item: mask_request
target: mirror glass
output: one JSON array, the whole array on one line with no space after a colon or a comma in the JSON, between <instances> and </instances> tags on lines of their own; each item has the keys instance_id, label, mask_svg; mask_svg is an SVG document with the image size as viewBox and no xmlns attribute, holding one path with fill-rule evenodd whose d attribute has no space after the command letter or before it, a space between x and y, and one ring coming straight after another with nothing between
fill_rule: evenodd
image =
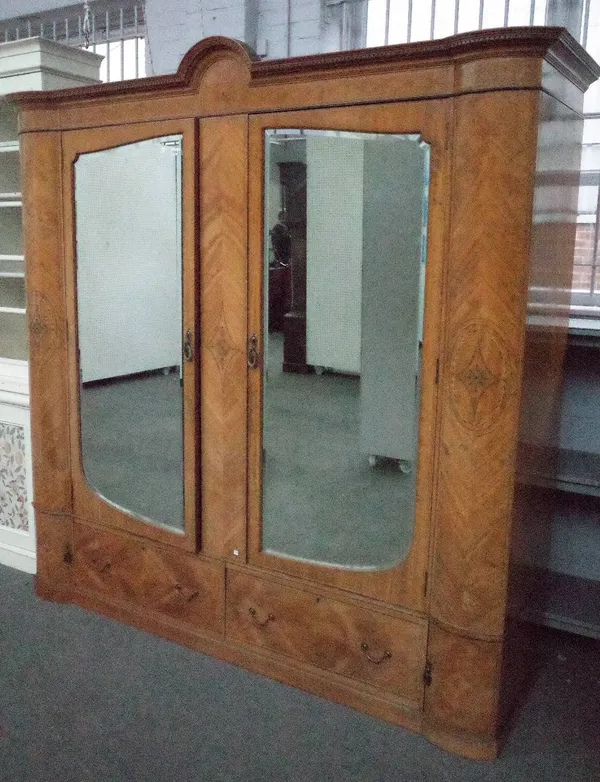
<instances>
[{"instance_id":1,"label":"mirror glass","mask_svg":"<svg viewBox=\"0 0 600 782\"><path fill-rule=\"evenodd\" d=\"M108 502L148 522L183 532L183 481L181 235L181 136L165 136L79 156L75 164L76 270L80 395L81 445L83 469L88 484Z\"/></svg>"},{"instance_id":2,"label":"mirror glass","mask_svg":"<svg viewBox=\"0 0 600 782\"><path fill-rule=\"evenodd\" d=\"M429 147L416 135L373 134L293 129L265 131L264 298L262 549L269 554L349 569L388 569L405 558L413 541L426 241Z\"/></svg>"}]
</instances>

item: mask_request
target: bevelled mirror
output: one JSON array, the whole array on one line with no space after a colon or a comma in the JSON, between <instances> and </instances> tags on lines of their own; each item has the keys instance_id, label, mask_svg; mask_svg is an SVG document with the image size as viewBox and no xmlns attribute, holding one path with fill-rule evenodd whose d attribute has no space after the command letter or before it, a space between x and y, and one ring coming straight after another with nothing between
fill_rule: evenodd
<instances>
[{"instance_id":1,"label":"bevelled mirror","mask_svg":"<svg viewBox=\"0 0 600 782\"><path fill-rule=\"evenodd\" d=\"M426 241L429 147L419 136L298 129L278 129L265 131L263 435L262 494L262 550L269 555L358 571L389 569L406 559L414 531Z\"/></svg>"},{"instance_id":2,"label":"bevelled mirror","mask_svg":"<svg viewBox=\"0 0 600 782\"><path fill-rule=\"evenodd\" d=\"M181 135L170 135L80 155L74 165L76 241L76 279L82 467L88 486L109 503L142 520L182 533L184 526L182 384L182 336Z\"/></svg>"}]
</instances>

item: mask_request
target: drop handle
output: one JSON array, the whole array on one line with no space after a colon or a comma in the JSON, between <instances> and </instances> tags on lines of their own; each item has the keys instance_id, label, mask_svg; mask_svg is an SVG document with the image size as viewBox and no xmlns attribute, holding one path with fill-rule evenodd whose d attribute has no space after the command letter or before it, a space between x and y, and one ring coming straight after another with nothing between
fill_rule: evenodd
<instances>
[{"instance_id":1,"label":"drop handle","mask_svg":"<svg viewBox=\"0 0 600 782\"><path fill-rule=\"evenodd\" d=\"M369 652L369 645L364 642L361 645L361 650L367 659L371 662L378 665L386 660L391 658L392 656L391 652L385 649L382 654L378 657L371 656Z\"/></svg>"},{"instance_id":2,"label":"drop handle","mask_svg":"<svg viewBox=\"0 0 600 782\"><path fill-rule=\"evenodd\" d=\"M91 559L91 563L97 573L101 574L109 572L112 566L111 560L107 558L106 559L101 557L99 558L95 557Z\"/></svg>"},{"instance_id":3,"label":"drop handle","mask_svg":"<svg viewBox=\"0 0 600 782\"><path fill-rule=\"evenodd\" d=\"M253 607L249 607L248 611L256 627L261 628L266 627L268 623L274 621L275 617L272 613L268 613L267 617L262 621L257 618L257 610Z\"/></svg>"},{"instance_id":4,"label":"drop handle","mask_svg":"<svg viewBox=\"0 0 600 782\"><path fill-rule=\"evenodd\" d=\"M184 361L189 362L193 361L193 356L192 333L191 329L186 329L183 345L183 357Z\"/></svg>"},{"instance_id":5,"label":"drop handle","mask_svg":"<svg viewBox=\"0 0 600 782\"><path fill-rule=\"evenodd\" d=\"M179 583L175 583L174 588L177 595L187 602L189 602L199 595L199 590L183 586Z\"/></svg>"},{"instance_id":6,"label":"drop handle","mask_svg":"<svg viewBox=\"0 0 600 782\"><path fill-rule=\"evenodd\" d=\"M254 369L258 368L260 363L260 356L258 346L258 339L256 334L252 334L248 339L247 348L247 364L249 368Z\"/></svg>"}]
</instances>

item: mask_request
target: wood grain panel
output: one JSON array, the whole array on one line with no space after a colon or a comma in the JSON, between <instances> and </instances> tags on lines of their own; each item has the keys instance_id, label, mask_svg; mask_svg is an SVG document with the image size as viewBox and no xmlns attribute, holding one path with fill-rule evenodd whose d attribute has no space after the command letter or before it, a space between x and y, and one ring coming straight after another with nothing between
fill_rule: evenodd
<instances>
[{"instance_id":1,"label":"wood grain panel","mask_svg":"<svg viewBox=\"0 0 600 782\"><path fill-rule=\"evenodd\" d=\"M30 354L29 365L30 385L33 390L31 397L31 426L35 507L44 511L67 513L72 510L69 440L69 407L67 336L63 251L63 224L60 195L62 185L61 140L59 133L29 135L21 139L21 154L24 228L24 248L27 270L27 311Z\"/></svg>"},{"instance_id":2,"label":"wood grain panel","mask_svg":"<svg viewBox=\"0 0 600 782\"><path fill-rule=\"evenodd\" d=\"M461 97L456 100L454 135L451 232L447 269L446 306L448 315L444 350L441 363L442 411L439 445L439 488L436 505L437 530L434 553L431 610L433 617L449 625L483 637L501 636L505 611L507 568L516 450L527 287L538 103L537 95L526 93L502 93Z\"/></svg>"},{"instance_id":3,"label":"wood grain panel","mask_svg":"<svg viewBox=\"0 0 600 782\"><path fill-rule=\"evenodd\" d=\"M366 682L417 704L422 700L427 625L425 621L400 619L366 608L335 601L317 592L283 586L275 582L260 579L229 569L227 581L227 624L226 637L232 641L258 646L335 673Z\"/></svg>"},{"instance_id":4,"label":"wood grain panel","mask_svg":"<svg viewBox=\"0 0 600 782\"><path fill-rule=\"evenodd\" d=\"M49 514L36 510L36 547L37 566L36 589L55 588L69 585L71 581L71 567L73 547L72 540L73 534L71 517L61 514Z\"/></svg>"},{"instance_id":5,"label":"wood grain panel","mask_svg":"<svg viewBox=\"0 0 600 782\"><path fill-rule=\"evenodd\" d=\"M192 626L204 631L222 634L224 627L224 571L222 565L189 555L163 550L142 541L102 531L76 523L74 529L73 581L76 586L106 595L110 598L128 602L188 623Z\"/></svg>"},{"instance_id":6,"label":"wood grain panel","mask_svg":"<svg viewBox=\"0 0 600 782\"><path fill-rule=\"evenodd\" d=\"M360 132L397 133L419 133L430 146L430 169L424 325L424 337L422 353L415 515L412 545L406 558L394 567L379 571L335 568L270 555L262 551L262 501L262 384L260 371L250 371L248 380L249 520L250 559L251 563L350 591L418 611L424 611L427 603L426 590L436 453L435 446L438 394L436 367L439 354L443 319L442 290L449 214L445 208L449 193L448 128L450 113L448 105L422 102L405 105L367 106L322 111L284 112L253 117L250 122L249 261L249 333L261 334L263 326L263 162L264 130L268 128L294 128L337 129ZM398 524L408 523L399 517Z\"/></svg>"},{"instance_id":7,"label":"wood grain panel","mask_svg":"<svg viewBox=\"0 0 600 782\"><path fill-rule=\"evenodd\" d=\"M424 711L424 734L450 751L458 751L476 759L491 759L497 755L498 703L498 692L501 657L501 644L462 637L444 629L433 623L430 627L427 657L431 665L431 685L426 688Z\"/></svg>"},{"instance_id":8,"label":"wood grain panel","mask_svg":"<svg viewBox=\"0 0 600 782\"><path fill-rule=\"evenodd\" d=\"M246 555L246 359L247 215L247 119L243 117L204 119L200 124L200 249L201 333L200 361L202 378L201 399L202 519L202 549L207 554L243 561Z\"/></svg>"}]
</instances>

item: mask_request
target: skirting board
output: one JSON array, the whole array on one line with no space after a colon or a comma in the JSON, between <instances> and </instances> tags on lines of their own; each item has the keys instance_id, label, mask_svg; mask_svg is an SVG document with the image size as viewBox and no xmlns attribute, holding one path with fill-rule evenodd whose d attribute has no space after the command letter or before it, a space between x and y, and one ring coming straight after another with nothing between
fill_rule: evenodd
<instances>
[{"instance_id":1,"label":"skirting board","mask_svg":"<svg viewBox=\"0 0 600 782\"><path fill-rule=\"evenodd\" d=\"M34 575L36 574L36 554L37 553L8 544L2 543L0 546L0 565L5 565L22 571Z\"/></svg>"}]
</instances>

